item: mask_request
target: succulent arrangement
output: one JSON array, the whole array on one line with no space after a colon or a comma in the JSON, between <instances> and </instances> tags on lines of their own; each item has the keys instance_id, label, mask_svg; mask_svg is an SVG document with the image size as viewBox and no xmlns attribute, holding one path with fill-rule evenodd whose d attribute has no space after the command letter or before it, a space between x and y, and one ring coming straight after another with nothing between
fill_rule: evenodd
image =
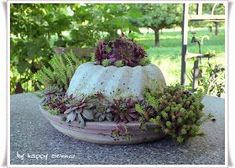
<instances>
[{"instance_id":1,"label":"succulent arrangement","mask_svg":"<svg viewBox=\"0 0 235 168\"><path fill-rule=\"evenodd\" d=\"M51 87L45 90L45 94L41 104L45 109L50 110L54 114L58 114L56 115L62 114L63 120L69 123L74 121L78 121L78 127L85 127L85 121L96 121L100 122L104 121L108 121L112 122L113 121L118 123L123 122L125 123L134 121L138 121L139 113L135 109L135 105L138 101L135 101L130 98L127 100L123 99L117 100L114 99L113 102L109 101L100 93L91 96L78 98L77 97L69 96L62 92L63 93L57 92L60 90L56 90L56 87Z\"/></svg>"},{"instance_id":2,"label":"succulent arrangement","mask_svg":"<svg viewBox=\"0 0 235 168\"><path fill-rule=\"evenodd\" d=\"M189 138L194 136L201 135L200 126L208 117L203 112L202 95L200 92L192 93L187 90L181 85L156 87L159 90L149 89L147 87L142 98L130 96L125 98L121 96L113 98L109 97L102 92L103 86L102 84L104 79L100 82L102 86L99 92L89 92L89 94L76 94L76 92L69 93L67 89L68 96L65 92L69 82L66 77L65 70L60 74L65 77L61 85L49 85L45 90L41 105L53 115L60 115L63 121L69 124L76 121L79 128L83 128L86 126L86 122L113 122L117 123L117 128L111 131L112 136L116 138L126 135L131 137L125 123L133 122L140 123L140 129L157 129L174 139L180 144ZM145 51L132 40L127 38L123 33L120 37L112 41L100 41L96 49L95 56L96 65L108 66L113 65L117 67L128 66L132 67L141 65L143 66L149 63L147 59ZM71 72L75 72L74 63L67 64L71 68ZM159 78L160 82L165 82L163 76ZM97 66L92 63L87 66ZM156 68L153 66L153 72L156 72ZM77 79L84 79L85 76L83 76ZM152 128L148 127L150 125L155 125ZM61 57L56 61L61 61ZM47 74L43 76L47 79ZM116 88L117 92L121 89ZM84 83L80 86L83 86L87 83ZM57 70L60 66L56 66ZM51 82L55 84L59 82ZM70 73L69 79L72 75ZM100 68L108 70L102 67Z\"/></svg>"},{"instance_id":3,"label":"succulent arrangement","mask_svg":"<svg viewBox=\"0 0 235 168\"><path fill-rule=\"evenodd\" d=\"M120 37L112 41L103 41L103 40L98 43L95 53L95 57L96 63L97 64L105 66L114 65L118 67L126 66L130 66L133 67L139 65L144 65L149 63L148 58L147 60L146 54L143 48L135 43L132 39L127 38L123 33Z\"/></svg>"},{"instance_id":4,"label":"succulent arrangement","mask_svg":"<svg viewBox=\"0 0 235 168\"><path fill-rule=\"evenodd\" d=\"M173 86L169 86L162 90L151 91L146 89L143 100L135 100L131 98L126 99L122 98L109 101L100 93L90 96L78 98L72 96L68 96L56 87L51 87L46 89L44 98L42 104L46 109L50 109L52 114L62 114L64 121L70 123L74 121L78 121L78 127L84 128L86 121L92 121L101 122L106 121L119 123L140 122L143 127L147 123L153 123L163 131L167 135L174 139L179 143L182 143L190 137L201 135L200 126L208 117L204 114L203 110L204 106L201 102L202 98L202 94L199 92L193 94L180 85Z\"/></svg>"}]
</instances>

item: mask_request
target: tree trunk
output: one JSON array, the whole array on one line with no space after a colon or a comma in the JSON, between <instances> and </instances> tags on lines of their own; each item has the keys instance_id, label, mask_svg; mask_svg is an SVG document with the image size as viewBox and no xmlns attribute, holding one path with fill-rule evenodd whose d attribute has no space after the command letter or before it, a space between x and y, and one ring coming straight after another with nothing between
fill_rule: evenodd
<instances>
[{"instance_id":1,"label":"tree trunk","mask_svg":"<svg viewBox=\"0 0 235 168\"><path fill-rule=\"evenodd\" d=\"M219 32L218 29L218 27L219 23L217 22L215 22L215 35L217 36Z\"/></svg>"},{"instance_id":2,"label":"tree trunk","mask_svg":"<svg viewBox=\"0 0 235 168\"><path fill-rule=\"evenodd\" d=\"M212 26L208 26L209 30L210 34L211 33L213 29Z\"/></svg>"},{"instance_id":3,"label":"tree trunk","mask_svg":"<svg viewBox=\"0 0 235 168\"><path fill-rule=\"evenodd\" d=\"M155 37L155 46L158 47L160 46L160 40L159 29L154 29Z\"/></svg>"},{"instance_id":4,"label":"tree trunk","mask_svg":"<svg viewBox=\"0 0 235 168\"><path fill-rule=\"evenodd\" d=\"M18 81L15 86L15 94L22 93L24 92L24 90L22 86Z\"/></svg>"}]
</instances>

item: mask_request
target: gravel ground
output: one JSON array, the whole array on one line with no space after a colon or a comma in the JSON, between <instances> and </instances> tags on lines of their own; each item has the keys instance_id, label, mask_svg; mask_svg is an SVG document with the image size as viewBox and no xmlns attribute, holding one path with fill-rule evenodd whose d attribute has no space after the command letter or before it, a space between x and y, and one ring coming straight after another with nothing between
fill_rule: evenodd
<instances>
[{"instance_id":1,"label":"gravel ground","mask_svg":"<svg viewBox=\"0 0 235 168\"><path fill-rule=\"evenodd\" d=\"M167 164L171 165L176 164L198 164L221 165L225 165L225 137L224 99L213 97L205 97L203 101L206 106L206 113L210 112L215 116L216 120L215 122L210 121L201 126L206 136L192 138L186 143L182 145L178 145L169 139L164 139L153 143L149 143L134 145L100 145L79 141L66 136L54 129L42 115L38 107L39 98L33 94L29 93L25 94L19 94L11 96L10 143L10 161L11 165L46 164L65 164L80 165L89 164L93 165L98 164L150 164L154 165L159 164Z\"/></svg>"}]
</instances>

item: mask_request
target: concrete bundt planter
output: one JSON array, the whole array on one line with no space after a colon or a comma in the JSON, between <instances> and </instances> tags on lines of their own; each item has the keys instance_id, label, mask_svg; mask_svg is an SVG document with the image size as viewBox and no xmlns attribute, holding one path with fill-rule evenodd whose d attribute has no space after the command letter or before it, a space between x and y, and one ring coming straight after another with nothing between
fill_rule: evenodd
<instances>
[{"instance_id":1,"label":"concrete bundt planter","mask_svg":"<svg viewBox=\"0 0 235 168\"><path fill-rule=\"evenodd\" d=\"M139 100L143 99L144 90L147 88L151 90L160 89L166 86L164 77L160 69L156 65L151 64L144 66L137 66L133 67L125 66L121 67L111 66L106 67L99 65L95 65L92 61L79 66L76 71L71 80L69 87L67 91L67 95L73 95L73 97L79 98L93 95L98 92L105 96L109 101L113 101L113 99L130 98ZM157 140L165 136L164 135L154 124L147 123L147 129L144 130L140 128L140 123L136 122L130 122L126 124L118 124L115 122L109 122L105 121L101 122L86 122L84 128L78 128L78 122L74 121L70 123L61 120L61 116L56 116L52 115L47 111L40 107L43 114L57 130L76 139L95 143L106 144L130 144L147 142Z\"/></svg>"},{"instance_id":2,"label":"concrete bundt planter","mask_svg":"<svg viewBox=\"0 0 235 168\"><path fill-rule=\"evenodd\" d=\"M99 65L95 65L91 62L82 64L78 67L74 75L71 80L67 93L69 95L73 94L75 96L87 95L85 96L93 95L98 92L100 92L106 97L111 100L121 98L119 97L126 98L130 98L128 97L143 99L143 93L145 88L150 88L148 89L154 90L158 88L162 88L166 86L165 80L163 75L160 69L155 65L151 64L144 66L138 66L132 67L126 66L120 67L110 66L106 67Z\"/></svg>"},{"instance_id":3,"label":"concrete bundt planter","mask_svg":"<svg viewBox=\"0 0 235 168\"><path fill-rule=\"evenodd\" d=\"M40 106L42 113L45 117L51 124L53 127L64 134L79 140L95 143L102 144L134 144L139 143L148 142L160 139L164 137L164 134L160 131L157 130L157 127L150 123L147 124L147 126L148 130L144 130L140 129L140 123L136 122L130 123L125 124L126 134L124 135L118 136L114 136L115 130L121 125L113 122L86 122L86 124L85 128L78 128L77 126L77 122L74 121L70 124L67 123L61 120L61 117L56 115L52 115L47 111L45 110Z\"/></svg>"}]
</instances>

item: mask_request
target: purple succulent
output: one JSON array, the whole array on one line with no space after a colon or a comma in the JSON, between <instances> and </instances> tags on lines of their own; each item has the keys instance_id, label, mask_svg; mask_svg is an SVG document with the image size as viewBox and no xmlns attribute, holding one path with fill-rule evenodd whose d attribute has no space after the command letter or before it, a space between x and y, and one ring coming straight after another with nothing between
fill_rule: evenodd
<instances>
[{"instance_id":1,"label":"purple succulent","mask_svg":"<svg viewBox=\"0 0 235 168\"><path fill-rule=\"evenodd\" d=\"M127 122L137 121L139 118L139 114L135 109L135 104L138 103L130 98L128 99L114 99L113 103L110 105L109 110L113 115L114 119L114 121L118 123L120 122L129 123Z\"/></svg>"},{"instance_id":2,"label":"purple succulent","mask_svg":"<svg viewBox=\"0 0 235 168\"><path fill-rule=\"evenodd\" d=\"M100 41L98 44L98 45L95 52L96 60L98 64L101 64L103 59L106 59L107 57L106 45L104 41Z\"/></svg>"},{"instance_id":3,"label":"purple succulent","mask_svg":"<svg viewBox=\"0 0 235 168\"><path fill-rule=\"evenodd\" d=\"M146 57L146 54L143 48L137 45L133 40L129 39L123 34L121 34L123 35L113 41L106 42L102 41L99 42L95 53L96 62L101 65L103 60L106 59L108 59L111 64L112 65L114 65L116 61L121 61L125 64L124 65L133 67L139 65L139 64L141 60L142 59Z\"/></svg>"}]
</instances>

